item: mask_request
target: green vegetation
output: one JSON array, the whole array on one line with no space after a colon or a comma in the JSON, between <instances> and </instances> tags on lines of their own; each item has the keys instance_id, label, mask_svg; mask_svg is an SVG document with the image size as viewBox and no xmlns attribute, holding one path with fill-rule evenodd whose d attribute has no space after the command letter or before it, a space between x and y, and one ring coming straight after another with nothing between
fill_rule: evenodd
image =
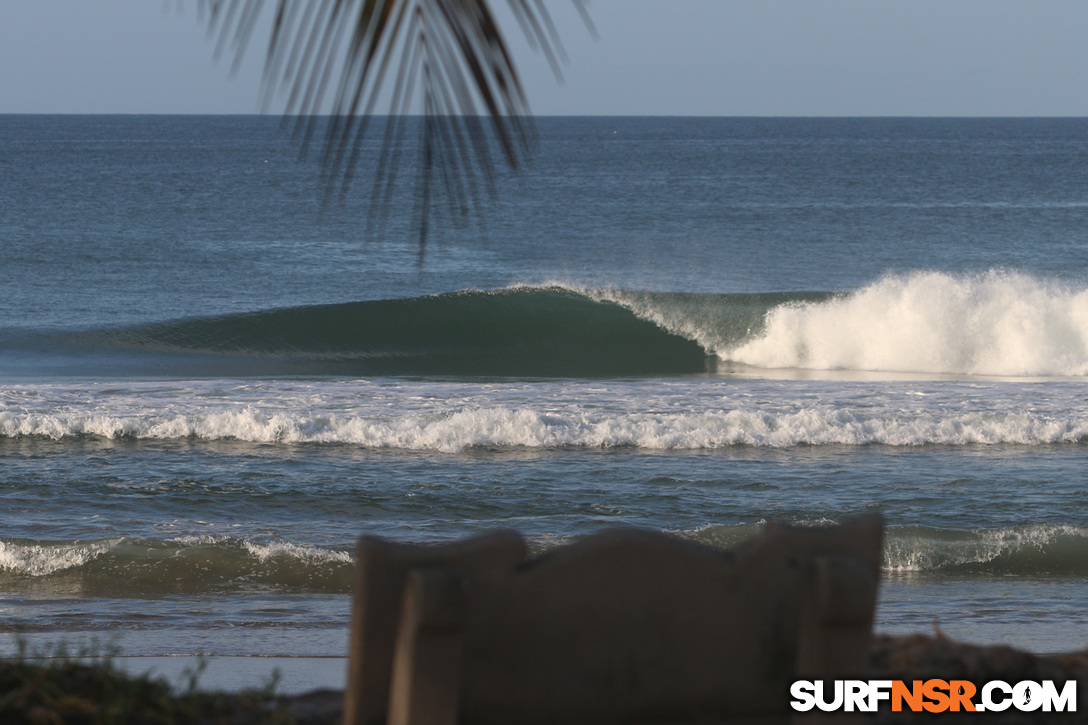
<instances>
[{"instance_id":1,"label":"green vegetation","mask_svg":"<svg viewBox=\"0 0 1088 725\"><path fill-rule=\"evenodd\" d=\"M97 647L69 654L63 644L47 653L29 653L24 639L18 639L18 656L0 661L0 723L32 723L36 725L138 723L170 725L176 723L295 723L285 698L275 695L278 673L274 673L264 688L236 693L204 692L197 690L204 662L184 673L184 690L177 693L165 679L130 675L119 670L111 660L117 653L114 647Z\"/></svg>"}]
</instances>

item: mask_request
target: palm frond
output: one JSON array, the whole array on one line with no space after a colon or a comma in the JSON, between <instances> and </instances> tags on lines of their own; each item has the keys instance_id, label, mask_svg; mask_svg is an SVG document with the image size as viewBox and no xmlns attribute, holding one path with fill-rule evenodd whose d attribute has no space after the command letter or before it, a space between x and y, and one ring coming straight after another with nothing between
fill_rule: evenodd
<instances>
[{"instance_id":1,"label":"palm frond","mask_svg":"<svg viewBox=\"0 0 1088 725\"><path fill-rule=\"evenodd\" d=\"M416 202L420 261L425 257L430 215L438 189L444 192L447 210L453 217L482 216L481 193L494 190L497 155L514 171L524 165L535 137L528 101L504 35L487 0L200 0L200 16L216 41L218 55L231 50L239 63L266 9L272 7L271 32L264 62L264 101L267 106L279 93L285 96L284 113L306 152L323 125L321 156L327 200L346 193L358 169L362 145L384 98L388 104L380 152L375 168L369 231L383 228L404 158L404 139L411 126L418 126L419 137ZM531 46L542 53L557 73L565 57L555 26L542 0L507 0L512 14ZM592 32L584 0L572 0ZM414 108L423 114L421 123L408 118Z\"/></svg>"}]
</instances>

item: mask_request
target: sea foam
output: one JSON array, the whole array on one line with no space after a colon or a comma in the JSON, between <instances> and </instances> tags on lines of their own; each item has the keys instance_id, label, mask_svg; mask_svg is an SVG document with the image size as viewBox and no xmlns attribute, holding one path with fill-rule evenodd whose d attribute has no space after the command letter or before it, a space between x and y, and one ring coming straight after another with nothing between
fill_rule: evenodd
<instances>
[{"instance_id":1,"label":"sea foam","mask_svg":"<svg viewBox=\"0 0 1088 725\"><path fill-rule=\"evenodd\" d=\"M740 345L715 351L723 359L763 368L835 369L1010 376L1080 376L1088 374L1088 289L1070 287L1014 272L994 271L963 277L933 271L887 276L860 290L827 301L786 303L767 312L763 331Z\"/></svg>"},{"instance_id":2,"label":"sea foam","mask_svg":"<svg viewBox=\"0 0 1088 725\"><path fill-rule=\"evenodd\" d=\"M600 412L574 409L559 411L497 407L469 408L438 414L379 417L340 415L311 416L294 412L268 413L249 408L214 413L137 417L21 415L9 413L0 414L0 438L91 438L107 439L236 441L278 444L347 444L365 448L455 452L478 448L636 448L656 450L703 450L739 446L782 448L800 446L881 444L892 446L1000 444L1039 445L1088 441L1088 417L1081 414L1054 415L1031 411L951 411L901 408L869 409L812 404L784 409L749 407L682 412Z\"/></svg>"},{"instance_id":3,"label":"sea foam","mask_svg":"<svg viewBox=\"0 0 1088 725\"><path fill-rule=\"evenodd\" d=\"M93 542L46 545L0 541L0 571L39 577L70 569L81 567L113 549L120 539Z\"/></svg>"}]
</instances>

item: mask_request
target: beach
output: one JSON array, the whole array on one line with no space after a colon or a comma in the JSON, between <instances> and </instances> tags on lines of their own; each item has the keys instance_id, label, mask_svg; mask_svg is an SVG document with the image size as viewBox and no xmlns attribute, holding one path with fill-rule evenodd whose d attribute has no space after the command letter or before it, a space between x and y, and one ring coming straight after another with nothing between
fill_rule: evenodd
<instances>
[{"instance_id":1,"label":"beach","mask_svg":"<svg viewBox=\"0 0 1088 725\"><path fill-rule=\"evenodd\" d=\"M1036 655L1004 646L976 646L956 642L938 633L932 635L878 636L873 640L866 677L872 680L921 682L934 678L944 681L958 680L981 684L992 681L1073 683L1080 693L1088 682L1088 654L1084 651L1050 655ZM231 678L222 679L223 689L195 692L185 676L173 685L173 705L178 711L173 715L162 715L171 704L164 701L160 690L150 683L154 676L135 686L145 697L129 694L125 699L129 707L152 707L161 718L180 717L190 721L196 711L211 721L227 721L240 723L289 722L299 725L326 725L341 722L343 711L343 691L333 688L307 689L297 692L275 690L267 681L243 690L224 686ZM63 716L75 714L72 708L79 702L79 717L107 705L101 688L96 695L59 701L40 683L49 681L38 672L37 687L24 687L25 705L6 701L2 714L25 716L36 706ZM928 712L894 711L886 705L860 715L861 721L879 723L944 722L970 722L982 717L976 712L956 711ZM1038 707L1026 714L1015 708L1005 708L999 713L987 713L987 723L1062 723L1079 721L1077 712L1040 711ZM74 682L84 671L77 666L66 671L63 664L53 663L56 682ZM132 672L124 658L114 658L109 665L121 682L127 676L143 676L142 672ZM226 663L213 661L203 673L216 676L215 667ZM59 690L71 694L80 688L70 685ZM7 678L6 663L0 663L0 677Z\"/></svg>"},{"instance_id":2,"label":"beach","mask_svg":"<svg viewBox=\"0 0 1088 725\"><path fill-rule=\"evenodd\" d=\"M535 162L518 177L502 176L483 231L446 222L418 268L410 198L392 209L382 237L365 238L366 194L320 213L319 168L303 160L275 119L253 116L2 116L0 120L0 288L0 488L6 518L0 538L0 646L13 653L16 632L35 646L110 642L135 668L211 658L215 681L241 686L282 664L285 692L334 687L347 647L354 542L363 532L409 542L442 542L496 528L516 528L536 554L602 528L636 525L727 549L755 535L767 520L820 526L873 510L885 515L887 534L875 631L899 637L941 631L954 641L1046 653L1075 651L1088 643L1087 401L1088 256L1082 248L1088 221L1088 122L1076 119L541 118Z\"/></svg>"}]
</instances>

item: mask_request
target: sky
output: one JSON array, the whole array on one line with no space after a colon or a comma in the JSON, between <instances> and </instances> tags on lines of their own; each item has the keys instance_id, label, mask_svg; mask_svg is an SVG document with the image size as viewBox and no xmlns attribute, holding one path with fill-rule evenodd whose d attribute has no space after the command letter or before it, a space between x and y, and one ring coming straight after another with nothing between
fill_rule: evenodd
<instances>
[{"instance_id":1,"label":"sky","mask_svg":"<svg viewBox=\"0 0 1088 725\"><path fill-rule=\"evenodd\" d=\"M590 0L589 9L600 38L594 39L569 1L547 0L569 56L559 83L542 56L529 50L516 23L505 26L535 114L545 115L881 116L1088 116L1088 1L1072 0ZM231 73L231 57L214 60L214 47L197 19L198 0L0 0L0 113L260 113L262 37L253 46L237 73Z\"/></svg>"}]
</instances>

